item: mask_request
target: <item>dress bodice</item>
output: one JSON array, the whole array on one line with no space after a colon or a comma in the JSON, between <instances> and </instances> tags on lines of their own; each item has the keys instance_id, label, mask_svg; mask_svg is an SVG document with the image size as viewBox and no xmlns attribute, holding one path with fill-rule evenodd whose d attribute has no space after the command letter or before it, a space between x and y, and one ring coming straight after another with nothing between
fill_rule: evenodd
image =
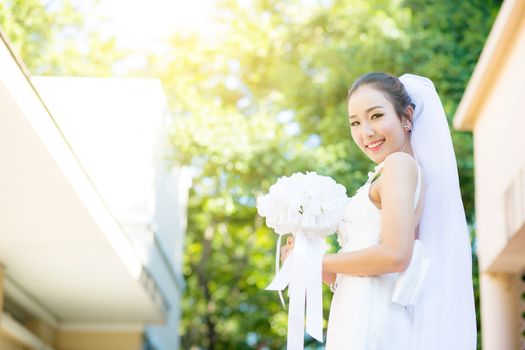
<instances>
[{"instance_id":1,"label":"dress bodice","mask_svg":"<svg viewBox=\"0 0 525 350\"><path fill-rule=\"evenodd\" d=\"M346 252L361 249L379 243L381 231L381 210L374 205L369 196L370 186L373 180L383 167L384 163L382 162L375 166L374 170L368 173L368 181L356 191L355 195L350 198L344 212L344 216L337 229L338 238L338 242L341 247L341 252ZM420 187L420 170L418 164L418 179L414 199L414 210L419 197Z\"/></svg>"},{"instance_id":2,"label":"dress bodice","mask_svg":"<svg viewBox=\"0 0 525 350\"><path fill-rule=\"evenodd\" d=\"M374 350L383 349L402 350L409 349L412 329L412 319L408 307L415 304L424 286L430 260L426 256L422 242L416 238L410 263L404 271L375 275L357 275L338 273L331 289L334 293L331 305L328 323L326 349L331 350L349 349L360 350ZM341 247L340 252L349 252L378 244L381 238L382 210L376 207L369 197L370 185L383 166L380 162L373 171L369 173L367 182L348 200L343 219L339 224L337 229L338 241ZM418 202L421 183L421 171L418 164L418 179L414 197L414 210Z\"/></svg>"}]
</instances>

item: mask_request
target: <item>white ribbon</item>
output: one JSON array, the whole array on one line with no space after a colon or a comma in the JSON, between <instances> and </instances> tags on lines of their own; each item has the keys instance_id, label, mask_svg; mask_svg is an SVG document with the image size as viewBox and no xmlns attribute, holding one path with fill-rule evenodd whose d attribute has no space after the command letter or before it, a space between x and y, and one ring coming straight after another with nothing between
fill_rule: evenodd
<instances>
[{"instance_id":1,"label":"white ribbon","mask_svg":"<svg viewBox=\"0 0 525 350\"><path fill-rule=\"evenodd\" d=\"M277 272L273 281L267 286L265 290L278 290L284 307L281 291L289 285L289 296L288 327L287 350L304 350L304 342L305 301L306 299L306 332L318 341L323 342L322 288L322 258L326 250L326 244L321 236L313 234L306 234L301 231L294 233L295 239L294 248L286 260L281 270ZM279 237L276 255L276 272L278 269L280 243Z\"/></svg>"}]
</instances>

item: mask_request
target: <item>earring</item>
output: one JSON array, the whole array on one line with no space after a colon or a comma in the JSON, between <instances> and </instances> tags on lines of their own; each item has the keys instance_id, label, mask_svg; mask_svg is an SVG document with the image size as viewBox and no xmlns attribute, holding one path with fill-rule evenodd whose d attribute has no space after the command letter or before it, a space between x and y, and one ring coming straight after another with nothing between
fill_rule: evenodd
<instances>
[{"instance_id":1,"label":"earring","mask_svg":"<svg viewBox=\"0 0 525 350\"><path fill-rule=\"evenodd\" d=\"M405 124L404 127L406 129L410 131L411 130L411 126L409 124Z\"/></svg>"}]
</instances>

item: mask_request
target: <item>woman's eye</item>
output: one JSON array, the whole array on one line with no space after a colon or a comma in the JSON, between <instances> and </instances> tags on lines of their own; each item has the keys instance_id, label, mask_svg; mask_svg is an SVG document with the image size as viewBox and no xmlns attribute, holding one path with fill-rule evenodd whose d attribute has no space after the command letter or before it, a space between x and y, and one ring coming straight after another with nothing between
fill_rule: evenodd
<instances>
[{"instance_id":1,"label":"woman's eye","mask_svg":"<svg viewBox=\"0 0 525 350\"><path fill-rule=\"evenodd\" d=\"M375 119L373 118L376 117L378 118L384 115L380 113L376 113L371 116L371 119ZM360 124L358 121L355 121L350 123L350 126L356 126Z\"/></svg>"}]
</instances>

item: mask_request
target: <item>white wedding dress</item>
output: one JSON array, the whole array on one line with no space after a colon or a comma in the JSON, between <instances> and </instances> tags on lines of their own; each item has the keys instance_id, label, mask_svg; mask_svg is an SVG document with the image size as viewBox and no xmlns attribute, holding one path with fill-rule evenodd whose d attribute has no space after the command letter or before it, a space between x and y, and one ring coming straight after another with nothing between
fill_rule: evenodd
<instances>
[{"instance_id":1,"label":"white wedding dress","mask_svg":"<svg viewBox=\"0 0 525 350\"><path fill-rule=\"evenodd\" d=\"M397 280L401 273L391 273L383 275L367 276L360 276L337 274L336 286L331 305L327 329L326 350L409 350L412 326L412 319L410 309L402 303L392 301ZM338 252L348 252L378 244L380 240L381 222L381 210L374 205L369 197L369 189L372 181L382 168L383 163L376 165L375 172L370 172L368 180L350 199L345 211L344 218L338 228L338 241L341 248ZM403 281L405 291L400 291L406 298L406 287L418 294L409 296L416 299L422 289L414 290L414 280L419 284L418 289L422 284L421 275L425 273L411 261L409 268L413 271L420 269L409 278L410 282ZM414 210L418 202L420 190L420 175L421 171L418 164L418 179L414 201ZM422 244L417 239L415 243ZM416 265L421 265L419 260ZM413 277L420 274L418 278Z\"/></svg>"}]
</instances>

